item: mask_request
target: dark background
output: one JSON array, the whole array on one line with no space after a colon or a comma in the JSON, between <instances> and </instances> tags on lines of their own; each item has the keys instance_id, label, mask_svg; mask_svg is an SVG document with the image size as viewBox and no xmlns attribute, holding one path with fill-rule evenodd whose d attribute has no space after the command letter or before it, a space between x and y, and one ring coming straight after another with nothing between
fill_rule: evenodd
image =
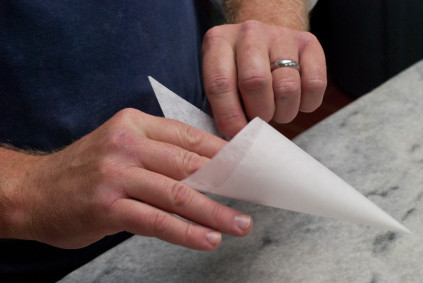
<instances>
[{"instance_id":1,"label":"dark background","mask_svg":"<svg viewBox=\"0 0 423 283\"><path fill-rule=\"evenodd\" d=\"M342 0L319 0L312 12L310 20L311 32L317 36L323 47L327 58L328 70L337 86L344 92L353 97L361 96L419 60L423 59L423 1L419 0L356 0L352 1Z\"/></svg>"}]
</instances>

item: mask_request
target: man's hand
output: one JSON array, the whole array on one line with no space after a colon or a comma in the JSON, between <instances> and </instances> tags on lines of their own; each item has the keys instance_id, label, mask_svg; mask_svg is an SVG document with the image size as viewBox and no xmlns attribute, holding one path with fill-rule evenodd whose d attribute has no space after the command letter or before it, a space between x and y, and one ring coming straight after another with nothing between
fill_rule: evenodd
<instances>
[{"instance_id":1,"label":"man's hand","mask_svg":"<svg viewBox=\"0 0 423 283\"><path fill-rule=\"evenodd\" d=\"M252 228L252 222L249 216L219 204L178 181L188 176L198 169L222 148L226 142L214 136L174 120L151 116L134 109L125 109L118 113L95 131L62 150L46 156L28 156L8 169L10 178L3 181L0 193L0 209L5 213L0 220L3 237L35 240L64 248L79 248L99 240L105 236L123 231L146 236L153 236L172 243L195 249L210 250L217 248L221 241L221 232L239 236L245 236Z\"/></svg>"},{"instance_id":2,"label":"man's hand","mask_svg":"<svg viewBox=\"0 0 423 283\"><path fill-rule=\"evenodd\" d=\"M257 21L247 21L240 24L223 25L214 27L206 33L203 43L203 73L205 90L208 97L217 126L223 135L227 137L232 137L246 125L247 121L257 116L267 121L273 120L280 123L286 123L292 121L299 111L306 112L312 112L321 105L327 82L325 56L322 48L315 36L308 32L267 24ZM289 59L298 62L300 66L300 71L289 67L279 68L271 72L270 65L279 59Z\"/></svg>"}]
</instances>

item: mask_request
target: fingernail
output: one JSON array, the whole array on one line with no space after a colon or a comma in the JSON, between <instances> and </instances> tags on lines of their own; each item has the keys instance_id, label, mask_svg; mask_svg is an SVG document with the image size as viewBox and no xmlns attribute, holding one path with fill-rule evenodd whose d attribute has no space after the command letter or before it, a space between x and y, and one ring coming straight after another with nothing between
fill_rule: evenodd
<instances>
[{"instance_id":1,"label":"fingernail","mask_svg":"<svg viewBox=\"0 0 423 283\"><path fill-rule=\"evenodd\" d=\"M247 229L250 225L251 221L251 217L250 217L246 215L239 215L235 216L235 222L238 227L242 230L243 230Z\"/></svg>"},{"instance_id":2,"label":"fingernail","mask_svg":"<svg viewBox=\"0 0 423 283\"><path fill-rule=\"evenodd\" d=\"M206 237L210 244L214 245L214 246L220 243L222 238L221 233L213 231L207 233Z\"/></svg>"}]
</instances>

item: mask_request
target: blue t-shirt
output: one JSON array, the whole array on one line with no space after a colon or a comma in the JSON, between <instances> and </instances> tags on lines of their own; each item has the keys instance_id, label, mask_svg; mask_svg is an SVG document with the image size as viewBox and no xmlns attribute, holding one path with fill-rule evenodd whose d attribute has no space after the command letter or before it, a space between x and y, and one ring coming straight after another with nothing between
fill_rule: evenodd
<instances>
[{"instance_id":1,"label":"blue t-shirt","mask_svg":"<svg viewBox=\"0 0 423 283\"><path fill-rule=\"evenodd\" d=\"M31 0L25 1L0 1L0 142L9 143L18 147L47 151L62 148L95 129L120 110L127 107L133 107L154 115L162 114L147 77L151 76L198 107L206 105L201 79L201 41L207 26L197 0L176 0L76 1ZM86 248L77 250L63 250L32 241L0 240L0 281L11 279L25 279L49 281L56 280L129 236L125 232L105 239Z\"/></svg>"}]
</instances>

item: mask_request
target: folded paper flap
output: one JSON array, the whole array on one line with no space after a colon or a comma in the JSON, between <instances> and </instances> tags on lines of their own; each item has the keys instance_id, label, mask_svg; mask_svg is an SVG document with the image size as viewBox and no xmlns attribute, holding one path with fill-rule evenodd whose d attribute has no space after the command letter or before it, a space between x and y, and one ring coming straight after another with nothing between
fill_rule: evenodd
<instances>
[{"instance_id":1,"label":"folded paper flap","mask_svg":"<svg viewBox=\"0 0 423 283\"><path fill-rule=\"evenodd\" d=\"M167 88L161 84L153 78L149 76L148 78L156 95L158 101L163 112L165 117L183 122L184 123L203 130L213 134L219 136L219 134L214 121L211 117Z\"/></svg>"},{"instance_id":2,"label":"folded paper flap","mask_svg":"<svg viewBox=\"0 0 423 283\"><path fill-rule=\"evenodd\" d=\"M267 124L259 118L256 118L250 122L248 127L245 127L206 164L197 171L182 181L182 182L199 191L207 193L219 194L218 189L229 177L237 167L238 165L247 154L263 127Z\"/></svg>"}]
</instances>

